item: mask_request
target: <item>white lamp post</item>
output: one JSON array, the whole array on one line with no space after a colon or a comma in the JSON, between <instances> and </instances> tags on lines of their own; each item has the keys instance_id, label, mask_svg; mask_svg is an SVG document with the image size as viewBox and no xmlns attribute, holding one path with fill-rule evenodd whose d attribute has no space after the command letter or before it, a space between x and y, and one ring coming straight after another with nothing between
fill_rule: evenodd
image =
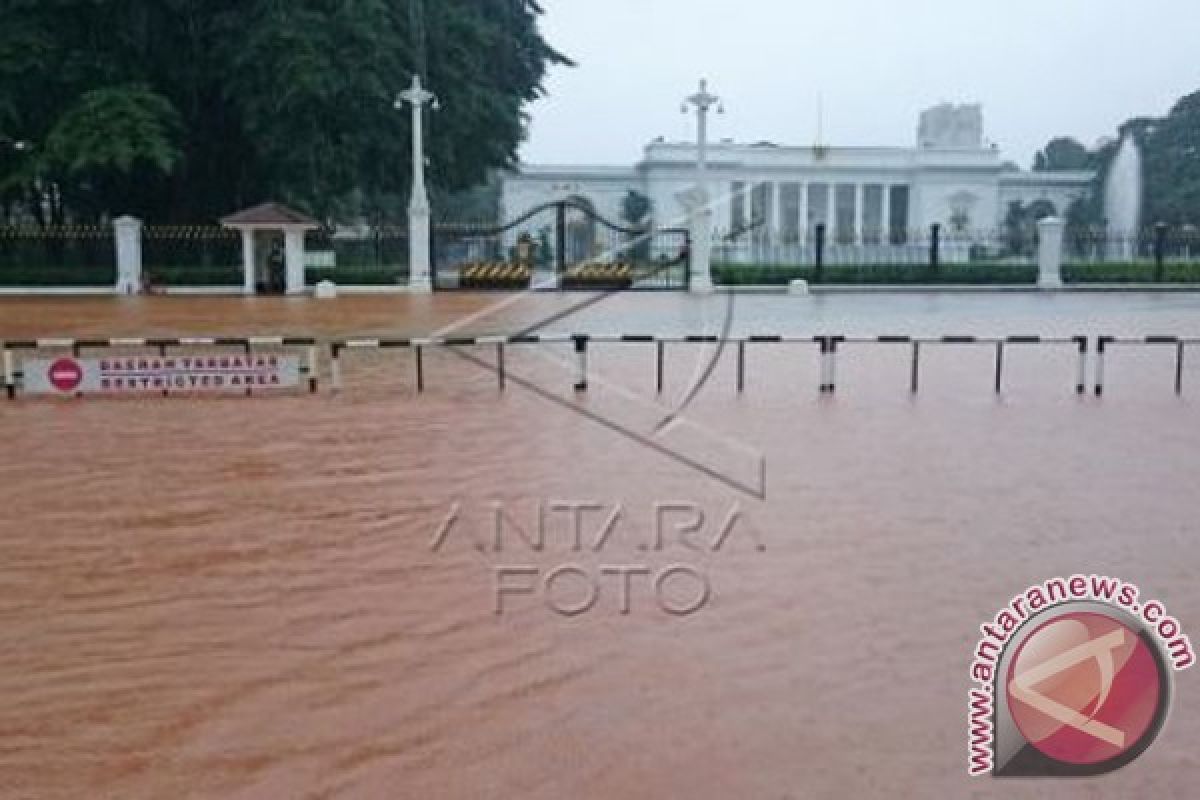
<instances>
[{"instance_id":1,"label":"white lamp post","mask_svg":"<svg viewBox=\"0 0 1200 800\"><path fill-rule=\"evenodd\" d=\"M690 222L692 243L691 258L691 291L698 293L711 293L713 289L711 274L711 244L713 215L707 180L707 127L709 110L716 107L718 113L725 113L720 98L708 91L708 81L701 79L698 92L685 98L681 112L687 115L694 107L697 118L697 186L681 194L679 199L688 211Z\"/></svg>"},{"instance_id":2,"label":"white lamp post","mask_svg":"<svg viewBox=\"0 0 1200 800\"><path fill-rule=\"evenodd\" d=\"M698 92L685 98L681 111L686 115L694 106L697 117L697 129L698 159L697 163L698 183L702 188L707 189L706 183L707 161L707 119L709 111L715 106L718 113L725 113L719 97L710 93L708 87L707 80L701 79Z\"/></svg>"},{"instance_id":3,"label":"white lamp post","mask_svg":"<svg viewBox=\"0 0 1200 800\"><path fill-rule=\"evenodd\" d=\"M395 109L402 111L406 103L411 106L412 120L412 166L413 180L409 211L410 290L425 293L432 291L430 256L430 210L424 175L425 165L423 134L423 107L428 103L435 112L440 106L436 95L424 89L418 76L414 75L409 89L400 93L395 102Z\"/></svg>"}]
</instances>

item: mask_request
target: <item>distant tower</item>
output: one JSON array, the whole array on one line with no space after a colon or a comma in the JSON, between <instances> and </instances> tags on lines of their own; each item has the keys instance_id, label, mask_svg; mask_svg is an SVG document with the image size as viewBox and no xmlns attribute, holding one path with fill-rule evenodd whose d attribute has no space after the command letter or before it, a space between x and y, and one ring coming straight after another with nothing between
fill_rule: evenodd
<instances>
[{"instance_id":1,"label":"distant tower","mask_svg":"<svg viewBox=\"0 0 1200 800\"><path fill-rule=\"evenodd\" d=\"M917 144L920 149L983 149L983 117L982 106L978 104L956 105L945 103L926 110L920 114L917 139Z\"/></svg>"}]
</instances>

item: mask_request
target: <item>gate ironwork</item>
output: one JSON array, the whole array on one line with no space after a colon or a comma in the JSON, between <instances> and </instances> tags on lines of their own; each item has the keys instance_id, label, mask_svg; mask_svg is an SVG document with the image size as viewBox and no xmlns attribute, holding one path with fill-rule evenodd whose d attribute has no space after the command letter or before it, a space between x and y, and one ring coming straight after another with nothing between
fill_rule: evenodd
<instances>
[{"instance_id":1,"label":"gate ironwork","mask_svg":"<svg viewBox=\"0 0 1200 800\"><path fill-rule=\"evenodd\" d=\"M434 287L442 290L465 289L613 290L618 289L651 290L687 289L690 272L690 235L685 228L626 227L603 218L584 200L566 200L540 205L499 226L435 225L432 236Z\"/></svg>"}]
</instances>

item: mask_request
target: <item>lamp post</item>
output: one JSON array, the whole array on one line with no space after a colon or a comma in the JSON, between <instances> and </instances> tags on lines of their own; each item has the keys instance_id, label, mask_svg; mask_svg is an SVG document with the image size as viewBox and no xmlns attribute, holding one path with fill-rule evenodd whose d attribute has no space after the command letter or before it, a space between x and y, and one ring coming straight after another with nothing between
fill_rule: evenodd
<instances>
[{"instance_id":1,"label":"lamp post","mask_svg":"<svg viewBox=\"0 0 1200 800\"><path fill-rule=\"evenodd\" d=\"M692 237L690 291L705 294L713 291L711 272L711 247L713 214L707 180L708 113L715 107L718 113L725 113L719 97L709 92L707 80L701 79L697 92L685 98L681 110L686 115L694 108L697 118L697 183L694 188L679 195L679 199L688 212Z\"/></svg>"},{"instance_id":2,"label":"lamp post","mask_svg":"<svg viewBox=\"0 0 1200 800\"><path fill-rule=\"evenodd\" d=\"M699 89L696 93L685 98L681 110L683 114L688 114L694 106L697 117L697 143L698 147L697 162L698 183L701 187L706 189L707 158L707 120L709 111L715 106L719 114L724 114L724 108L719 97L709 92L707 80L701 79L699 85Z\"/></svg>"},{"instance_id":3,"label":"lamp post","mask_svg":"<svg viewBox=\"0 0 1200 800\"><path fill-rule=\"evenodd\" d=\"M430 262L430 208L425 182L425 163L423 133L423 108L427 103L435 111L440 108L438 97L422 87L419 76L414 74L410 88L400 93L395 102L395 108L402 111L406 103L411 106L412 120L412 188L409 211L410 289L415 292L427 293L432 290Z\"/></svg>"}]
</instances>

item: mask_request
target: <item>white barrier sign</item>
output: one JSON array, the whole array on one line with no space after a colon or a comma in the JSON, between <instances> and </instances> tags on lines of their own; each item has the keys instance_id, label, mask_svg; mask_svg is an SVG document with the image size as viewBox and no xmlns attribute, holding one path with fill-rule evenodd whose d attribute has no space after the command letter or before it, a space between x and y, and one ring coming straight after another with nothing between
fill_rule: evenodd
<instances>
[{"instance_id":1,"label":"white barrier sign","mask_svg":"<svg viewBox=\"0 0 1200 800\"><path fill-rule=\"evenodd\" d=\"M24 390L31 394L72 395L78 393L126 394L161 393L165 391L222 393L295 388L300 382L299 357L269 354L201 353L177 356L130 356L126 357L31 359L23 363Z\"/></svg>"}]
</instances>

